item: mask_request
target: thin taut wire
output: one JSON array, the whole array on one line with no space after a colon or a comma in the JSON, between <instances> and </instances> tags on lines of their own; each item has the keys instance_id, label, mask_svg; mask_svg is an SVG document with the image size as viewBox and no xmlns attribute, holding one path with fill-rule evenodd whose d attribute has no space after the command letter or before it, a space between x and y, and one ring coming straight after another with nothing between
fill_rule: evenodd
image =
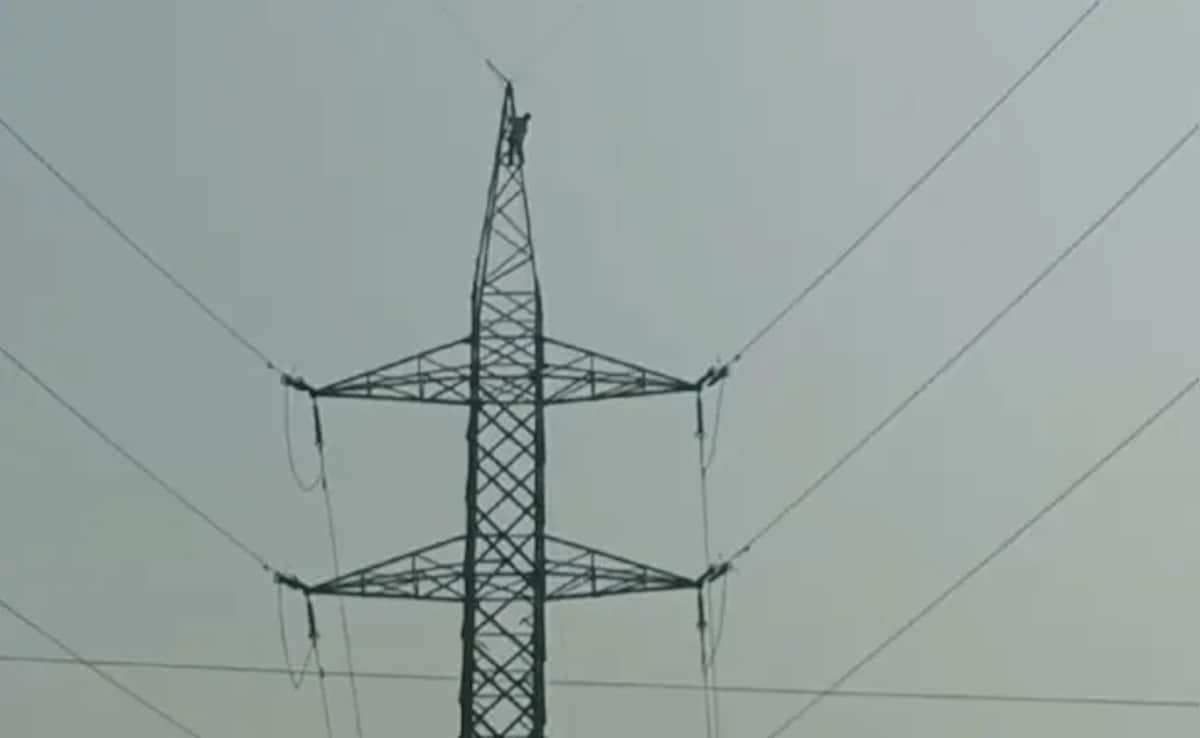
<instances>
[{"instance_id":1,"label":"thin taut wire","mask_svg":"<svg viewBox=\"0 0 1200 738\"><path fill-rule=\"evenodd\" d=\"M355 672L349 620L344 598L338 597L338 604L341 628L346 654L347 668L355 720L357 738L363 738L363 726L357 681ZM323 493L334 574L335 578L341 575L339 547L333 505L325 471L325 466L323 442L319 442L318 448L321 459L321 469L320 480Z\"/></svg>"},{"instance_id":2,"label":"thin taut wire","mask_svg":"<svg viewBox=\"0 0 1200 738\"><path fill-rule=\"evenodd\" d=\"M731 560L741 557L819 489L916 401L923 394L948 372L1054 272L1120 209L1168 162L1200 131L1200 125L1194 125L1180 138L1148 169L1069 245L1063 250L975 333L832 465L828 468L735 552Z\"/></svg>"},{"instance_id":3,"label":"thin taut wire","mask_svg":"<svg viewBox=\"0 0 1200 738\"><path fill-rule=\"evenodd\" d=\"M968 141L1076 31L1100 6L1102 0L1095 0L970 126L881 214L794 298L779 311L740 348L729 362L729 367L738 362L791 312L810 296L815 290L882 226L958 152Z\"/></svg>"},{"instance_id":4,"label":"thin taut wire","mask_svg":"<svg viewBox=\"0 0 1200 738\"><path fill-rule=\"evenodd\" d=\"M823 694L828 698L848 699L978 703L1032 704L1056 706L1161 709L1200 709L1200 700L1106 696L1085 696L1081 697L951 691L917 691L858 689L831 690L816 688L741 684L716 687L721 693L760 696L812 696ZM289 670L283 667L145 660L93 659L89 663L109 668L188 672L219 673L244 676L288 676ZM551 685L569 688L642 691L699 692L705 688L702 684L679 682L632 680L606 680L561 678L548 680ZM448 674L384 671L357 671L356 676L361 679L429 683L456 683L459 676ZM77 667L81 665L73 659L55 657L0 654L0 663ZM327 678L348 678L348 671L326 670Z\"/></svg>"},{"instance_id":5,"label":"thin taut wire","mask_svg":"<svg viewBox=\"0 0 1200 738\"><path fill-rule=\"evenodd\" d=\"M69 663L85 667L148 710L170 724L180 732L193 738L202 738L199 734L110 674L95 663L85 658L57 637L5 600L0 597L0 607L51 643L70 657Z\"/></svg>"},{"instance_id":6,"label":"thin taut wire","mask_svg":"<svg viewBox=\"0 0 1200 738\"><path fill-rule=\"evenodd\" d=\"M328 696L328 692L326 684L326 674L320 654L319 647L314 639L312 648L315 658L318 676L319 693L321 702L326 733L327 738L334 738L331 711Z\"/></svg>"},{"instance_id":7,"label":"thin taut wire","mask_svg":"<svg viewBox=\"0 0 1200 738\"><path fill-rule=\"evenodd\" d=\"M1012 546L1030 530L1083 486L1109 463L1138 439L1200 384L1200 376L1195 376L1078 477L1001 542L990 552L951 584L890 635L861 658L830 685L829 690L837 690L939 607ZM827 696L824 692L816 696L769 734L768 738L776 738L801 719Z\"/></svg>"},{"instance_id":8,"label":"thin taut wire","mask_svg":"<svg viewBox=\"0 0 1200 738\"><path fill-rule=\"evenodd\" d=\"M61 406L126 461L140 471L160 488L256 563L265 571L274 571L264 557L202 510L176 488L168 483L114 439L4 346L0 345L0 353Z\"/></svg>"},{"instance_id":9,"label":"thin taut wire","mask_svg":"<svg viewBox=\"0 0 1200 738\"><path fill-rule=\"evenodd\" d=\"M99 219L121 240L239 344L265 364L270 371L279 372L278 366L265 353L212 309L194 292L186 286L158 261L63 173L6 119L0 116L0 124L19 145L36 160L78 200Z\"/></svg>"}]
</instances>

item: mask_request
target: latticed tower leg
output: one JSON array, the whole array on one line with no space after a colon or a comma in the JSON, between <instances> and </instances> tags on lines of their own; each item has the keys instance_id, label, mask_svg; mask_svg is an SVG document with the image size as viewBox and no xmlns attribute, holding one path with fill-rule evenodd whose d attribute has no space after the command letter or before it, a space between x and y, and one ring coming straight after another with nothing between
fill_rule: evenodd
<instances>
[{"instance_id":1,"label":"latticed tower leg","mask_svg":"<svg viewBox=\"0 0 1200 738\"><path fill-rule=\"evenodd\" d=\"M523 737L542 738L546 722L544 679L545 649L545 438L541 296L537 279L521 156L506 156L519 143L511 140L517 116L511 86L506 90L473 287L472 307L470 412L468 430L467 529L463 564L464 588L460 698L462 738Z\"/></svg>"}]
</instances>

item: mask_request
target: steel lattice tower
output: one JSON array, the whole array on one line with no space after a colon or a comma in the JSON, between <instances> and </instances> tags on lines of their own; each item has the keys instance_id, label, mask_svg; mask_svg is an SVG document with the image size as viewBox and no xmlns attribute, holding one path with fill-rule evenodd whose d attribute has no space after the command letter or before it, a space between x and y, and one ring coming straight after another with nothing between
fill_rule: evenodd
<instances>
[{"instance_id":1,"label":"steel lattice tower","mask_svg":"<svg viewBox=\"0 0 1200 738\"><path fill-rule=\"evenodd\" d=\"M542 738L545 734L546 604L555 601L657 591L696 589L725 571L711 568L698 577L687 577L560 538L546 533L546 409L552 406L622 398L697 392L723 377L712 370L697 380L685 380L548 337L543 330L543 304L536 268L522 153L508 139L518 115L511 82L505 89L472 288L470 335L318 388L291 376L284 381L316 398L343 398L462 406L468 409L465 533L310 586L288 576L280 580L310 595L421 600L462 603L460 696L460 738Z\"/></svg>"}]
</instances>

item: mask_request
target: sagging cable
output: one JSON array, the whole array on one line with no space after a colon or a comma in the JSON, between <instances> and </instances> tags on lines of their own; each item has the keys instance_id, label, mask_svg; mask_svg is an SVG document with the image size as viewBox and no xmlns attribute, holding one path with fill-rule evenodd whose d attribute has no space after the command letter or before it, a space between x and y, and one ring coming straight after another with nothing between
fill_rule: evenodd
<instances>
[{"instance_id":1,"label":"sagging cable","mask_svg":"<svg viewBox=\"0 0 1200 738\"><path fill-rule=\"evenodd\" d=\"M326 674L321 657L319 647L319 632L316 625L315 613L310 594L306 590L305 600L309 626L309 637L316 664L319 687L327 738L333 738L332 721L326 682Z\"/></svg>"},{"instance_id":2,"label":"sagging cable","mask_svg":"<svg viewBox=\"0 0 1200 738\"><path fill-rule=\"evenodd\" d=\"M312 627L310 622L310 643L309 648L298 672L293 667L289 648L283 602L283 582L277 580L277 606L278 624L283 655L288 678L294 690L300 690L307 675L309 665L314 655L314 651L311 636Z\"/></svg>"},{"instance_id":3,"label":"sagging cable","mask_svg":"<svg viewBox=\"0 0 1200 738\"><path fill-rule=\"evenodd\" d=\"M296 484L302 493L312 492L323 481L325 473L324 466L322 433L320 425L320 418L316 398L310 394L312 402L315 443L317 447L319 459L319 468L314 478L310 481L305 481L300 475L298 470L292 436L291 408L292 398L289 385L285 383L284 396L284 437L289 469Z\"/></svg>"}]
</instances>

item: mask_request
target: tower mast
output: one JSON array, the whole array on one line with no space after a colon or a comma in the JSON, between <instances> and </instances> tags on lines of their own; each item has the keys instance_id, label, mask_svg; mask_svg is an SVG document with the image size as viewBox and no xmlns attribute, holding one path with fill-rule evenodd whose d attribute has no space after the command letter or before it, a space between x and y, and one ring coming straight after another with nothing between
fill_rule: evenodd
<instances>
[{"instance_id":1,"label":"tower mast","mask_svg":"<svg viewBox=\"0 0 1200 738\"><path fill-rule=\"evenodd\" d=\"M506 80L471 294L469 335L318 388L294 376L284 381L315 398L337 398L462 406L468 410L464 533L314 585L289 576L279 580L310 595L405 599L459 603L461 607L460 738L543 738L546 734L546 605L556 601L656 591L697 589L723 569L689 577L613 555L546 532L546 409L555 406L613 399L696 392L724 377L711 372L689 381L546 336L524 171L523 137L530 116L518 114L512 83Z\"/></svg>"}]
</instances>

